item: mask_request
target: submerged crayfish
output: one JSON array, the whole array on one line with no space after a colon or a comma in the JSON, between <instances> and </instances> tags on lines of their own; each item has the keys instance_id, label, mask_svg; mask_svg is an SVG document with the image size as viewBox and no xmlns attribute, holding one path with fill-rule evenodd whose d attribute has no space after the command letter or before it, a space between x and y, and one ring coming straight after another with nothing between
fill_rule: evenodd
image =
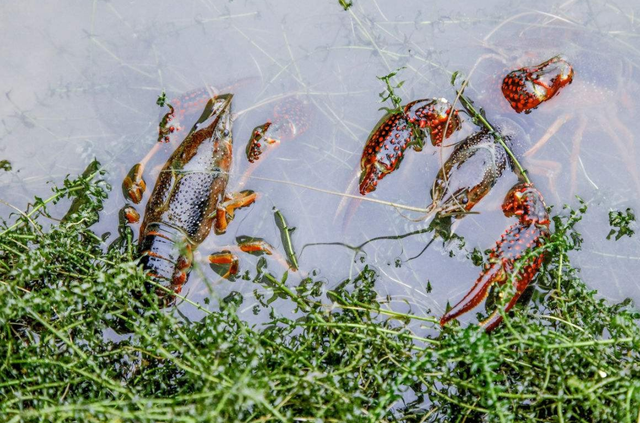
<instances>
[{"instance_id":1,"label":"submerged crayfish","mask_svg":"<svg viewBox=\"0 0 640 423\"><path fill-rule=\"evenodd\" d=\"M503 284L511 280L516 290L505 306L505 312L510 311L542 266L543 256L539 249L550 236L550 220L542 195L531 183L508 145L513 140L498 127L489 122L483 109L476 110L472 101L464 97L464 85L458 96L467 113L482 130L458 143L439 171L431 189L433 202L426 210L437 218L460 218L471 212L472 208L487 195L508 167L517 175L520 182L509 191L501 207L506 217L517 216L519 221L505 232L490 254L489 262L468 294L443 316L440 322L442 326L483 302L494 283ZM360 193L364 195L374 190L381 179L398 168L409 145L418 151L423 147L422 138L429 136L434 146L441 147L442 142L460 128L461 121L457 110L443 98L412 101L401 110L395 110L382 118L371 133L363 151L361 162ZM528 113L556 95L564 87L572 82L574 74L573 66L561 56L555 56L539 65L510 71L502 81L502 94L517 113ZM482 324L488 332L497 327L502 320L502 315L496 309Z\"/></svg>"},{"instance_id":2,"label":"submerged crayfish","mask_svg":"<svg viewBox=\"0 0 640 423\"><path fill-rule=\"evenodd\" d=\"M146 207L143 222L140 229L139 246L140 262L147 273L158 282L175 293L179 293L187 280L193 262L193 251L207 236L213 227L218 234L224 232L236 209L247 206L255 201L257 195L250 190L230 195L225 192L232 160L231 93L210 98L201 116L183 141L164 165ZM158 289L159 297L165 297L165 293Z\"/></svg>"}]
</instances>

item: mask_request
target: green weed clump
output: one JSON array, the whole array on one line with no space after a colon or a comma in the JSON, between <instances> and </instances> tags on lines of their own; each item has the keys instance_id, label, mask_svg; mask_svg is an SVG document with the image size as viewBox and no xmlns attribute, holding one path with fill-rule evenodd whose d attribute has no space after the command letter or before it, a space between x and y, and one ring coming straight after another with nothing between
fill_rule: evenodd
<instances>
[{"instance_id":1,"label":"green weed clump","mask_svg":"<svg viewBox=\"0 0 640 423\"><path fill-rule=\"evenodd\" d=\"M615 234L615 240L618 240L625 235L629 237L633 236L636 232L629 227L635 222L635 215L631 209L627 207L625 213L615 210L611 210L609 213L609 223L612 228L606 238L609 241Z\"/></svg>"},{"instance_id":2,"label":"green weed clump","mask_svg":"<svg viewBox=\"0 0 640 423\"><path fill-rule=\"evenodd\" d=\"M299 287L287 283L286 276L261 275L280 302L295 304L295 316L286 316L267 303L261 305L270 311L270 322L254 328L237 317L236 310L243 297L233 297L220 312L208 312L200 322L185 322L169 310L161 310L145 285L151 283L136 265L130 238L122 227L120 240L110 249L90 228L106 197L107 189L96 166L90 174L68 181L47 200L37 200L32 209L0 227L0 421L15 422L110 421L114 422L285 421L571 422L637 422L640 416L639 315L627 304L610 305L588 290L570 265L567 253L580 247L581 238L574 228L585 209L564 211L554 218L554 233L549 242L533 254L545 254L547 261L530 304L519 308L490 335L474 325L463 328L455 323L440 331L436 318L395 313L377 301L375 272L366 268L355 280L342 282L325 297L321 282L306 280ZM59 223L48 218L47 205L65 198L74 199L72 211Z\"/></svg>"}]
</instances>

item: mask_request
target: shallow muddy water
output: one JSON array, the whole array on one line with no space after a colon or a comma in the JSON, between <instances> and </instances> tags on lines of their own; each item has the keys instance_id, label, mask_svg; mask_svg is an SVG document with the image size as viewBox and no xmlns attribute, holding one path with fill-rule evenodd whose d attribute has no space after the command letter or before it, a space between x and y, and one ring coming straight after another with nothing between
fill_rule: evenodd
<instances>
[{"instance_id":1,"label":"shallow muddy water","mask_svg":"<svg viewBox=\"0 0 640 423\"><path fill-rule=\"evenodd\" d=\"M385 86L376 78L403 67L394 81L406 81L397 93L406 101L428 97L456 97L449 79L458 70L471 81L466 93L485 109L488 119L515 128L519 135L514 148L555 213L566 203L577 209L577 194L589 204L589 210L579 228L585 239L583 250L572 258L588 285L613 302L629 297L640 302L640 235L608 242L608 211L630 208L640 212L640 155L636 135L640 130L640 33L639 8L634 1L539 1L533 9L511 1L486 1L481 8L434 1L428 10L421 1L400 2L357 0L347 12L335 1L314 2L288 1L215 1L170 3L153 1L70 1L31 2L5 1L0 22L0 159L9 159L14 170L0 173L0 199L23 210L34 196L49 196L48 180L59 184L67 174L79 174L94 156L106 167L113 190L96 232L116 232L118 211L125 203L119 186L127 171L153 147L162 110L155 103L162 90L171 98L204 86L234 93L234 159L228 190L253 189L261 196L252 207L239 211L224 236L210 235L198 250L199 270L193 272L184 292L192 300L213 307L234 290L243 294L246 316L251 319L254 292L269 294L269 288L240 278L234 282L220 280L206 262L206 256L232 243L241 235L262 237L284 255L272 210L276 206L296 229L291 238L299 256L300 271L289 275L288 284L295 286L307 274L325 282L327 290L369 265L379 272L378 292L395 310L441 315L448 301L458 301L479 275L466 253L489 248L512 221L502 215L499 204L516 177L507 171L487 197L454 228L466 240L463 248L445 248L437 241L415 259L433 235L429 233L370 242L359 251L350 248L377 237L395 237L425 228L421 214L378 203L345 199L335 193L357 194L357 174L364 142L382 114L379 94ZM519 115L509 109L499 90L501 78L511 69L537 64L560 53L575 66L574 82L530 115ZM427 146L422 153L408 151L400 169L384 179L368 197L423 209L430 203L429 189L442 159L450 153ZM253 128L270 118L280 100L293 96L309 108L308 129L251 166L243 151ZM240 255L240 270L255 273L256 256ZM475 130L466 116L463 129L446 142L451 145ZM271 256L268 260L270 271L281 275L287 268ZM180 311L195 318L197 312L183 304ZM6 216L13 210L0 203L0 215ZM151 186L154 180L152 168L145 179ZM56 211L63 216L65 203Z\"/></svg>"}]
</instances>

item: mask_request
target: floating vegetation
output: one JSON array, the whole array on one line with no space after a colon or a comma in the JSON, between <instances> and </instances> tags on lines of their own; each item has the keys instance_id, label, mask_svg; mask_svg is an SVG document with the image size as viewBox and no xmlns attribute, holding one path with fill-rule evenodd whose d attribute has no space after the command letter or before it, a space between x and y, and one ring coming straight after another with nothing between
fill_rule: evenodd
<instances>
[{"instance_id":1,"label":"floating vegetation","mask_svg":"<svg viewBox=\"0 0 640 423\"><path fill-rule=\"evenodd\" d=\"M568 252L579 250L582 240L575 227L587 209L565 210L553 217L553 229L548 242L529 254L546 254L531 306L504 316L504 324L490 335L474 325L463 328L453 322L440 332L437 318L417 309L411 314L394 312L378 301L375 271L368 269L324 294L323 283L307 278L297 287L263 269L257 282L272 295L257 295L256 310L265 309L271 316L264 326L254 327L239 319L235 309L246 300L237 292L226 299L220 312L201 310L206 317L193 323L158 307L154 291L162 287L144 275L132 255L135 247L104 249L106 240L90 231L91 218L101 209L108 187L97 172L67 181L46 200L38 200L28 213L15 215L15 224L3 223L0 232L0 420L16 422L55 421L108 421L135 422L190 421L292 421L296 420L363 421L637 421L640 404L640 314L625 303L610 305L588 290L570 264ZM61 223L49 219L46 206L64 199L76 200L77 210ZM280 310L296 308L295 316L283 315Z\"/></svg>"},{"instance_id":2,"label":"floating vegetation","mask_svg":"<svg viewBox=\"0 0 640 423\"><path fill-rule=\"evenodd\" d=\"M156 101L156 104L161 107L167 106L169 108L169 112L166 113L161 120L158 127L158 142L169 142L170 138L169 139L170 134L174 132L176 128L172 124L170 127L170 122L172 121L175 114L175 110L173 106L167 102L166 93L163 91Z\"/></svg>"},{"instance_id":3,"label":"floating vegetation","mask_svg":"<svg viewBox=\"0 0 640 423\"><path fill-rule=\"evenodd\" d=\"M403 86L405 81L401 81L394 85L390 80L396 76L401 70L405 69L405 67L401 67L390 73L384 76L378 77L377 78L385 83L385 90L379 94L380 98L383 103L389 100L391 101L394 107L390 108L383 107L379 110L385 110L390 113L398 112L397 113L403 112L402 103L402 98L396 94L395 90L399 89Z\"/></svg>"},{"instance_id":4,"label":"floating vegetation","mask_svg":"<svg viewBox=\"0 0 640 423\"><path fill-rule=\"evenodd\" d=\"M48 161L34 162L27 174L3 174L8 180L6 201L23 201L42 177L77 167L79 159L99 153L120 172L147 144L134 142L132 135L148 123L150 114L142 100L162 86L172 91L213 79L259 74L259 89L245 89L244 129L271 116L266 110L256 123L249 112L275 103L284 90L307 96L322 115L308 140L286 151L265 175L304 191L277 191L278 198L292 198L299 207L283 210L290 224L305 230L291 235L284 250L298 251L303 269L296 276L267 273L287 266L270 266L265 257L248 258L258 262L260 277L252 283L246 262L238 282L215 310L184 313L195 321L188 321L179 308L158 309L155 289L136 264L133 230L125 224L104 235L90 224L101 208L107 189L98 172L76 180L68 179L49 199L37 199L24 212L0 217L0 421L83 421L135 422L185 421L635 422L640 419L639 313L629 303L607 304L586 288L571 264L577 258L596 258L613 271L605 278L588 281L591 287L633 279L632 254L609 254L602 243L610 228L587 231L593 238L581 252L580 218L587 211L553 208L548 241L526 253L546 256L528 291L530 299L526 307L516 306L490 336L469 322L452 322L442 331L437 323L442 310L426 310L452 283L448 269L458 274L466 249L449 261L443 273L427 261L422 265L397 259L413 253L416 243L387 242L393 250L375 246L356 252L350 265L363 273L341 283L324 270L301 281L314 260L337 268L340 262L329 253L301 254L306 235L332 235L340 229L325 224L327 203L313 199L320 186L346 192L347 171L330 174L327 169L349 170L367 132L362 107L371 97L362 87L362 76L382 68L384 73L406 64L416 91L439 85L452 62L465 69L479 63L475 76L490 77L502 59L526 54L530 59L551 49L568 47L579 66L587 60L596 62L590 70L581 66L575 93L568 90L552 112L538 110L531 135L564 142L554 151L553 142L540 158L525 152L527 163L551 157L567 172L556 180L562 184L571 178L570 192L581 192L593 179L612 192L590 199L611 207L613 199L636 200L639 186L633 136L638 129L635 13L610 2L510 5L508 8L448 4L446 10L403 4L402 11L388 3L339 1L348 12L334 23L335 2L313 10L313 16L298 20L298 9L260 1L247 9L234 2L228 9L192 7L160 12L133 3L96 2L80 16L87 29L79 38L67 35L68 20L14 19L50 49L33 48L33 56L57 59L34 76L33 90L8 86L6 95L13 107L5 110L0 134L9 152L30 142ZM387 226L386 219L360 220L341 242L368 242L384 234L396 236L425 227L418 222ZM430 180L413 192L426 173L399 176L398 190L385 190L401 203L417 198L422 205ZM259 209L267 224L253 227L248 233L276 238L268 206ZM383 276L360 262L374 261L386 270L385 261L404 266ZM611 238L624 237L618 229L636 230L635 223L613 219ZM479 83L464 94L491 102L491 91ZM68 98L45 97L38 87L61 85ZM388 298L390 275L410 287ZM174 126L187 125L190 119L180 117L187 104L170 101L176 108ZM494 303L509 297L511 283L489 295ZM260 314L260 326L242 321L243 312ZM23 66L11 67L7 80L20 82ZM475 265L487 264L489 253L473 250ZM104 203L112 221L122 204ZM58 220L72 201L79 206L67 219ZM569 192L569 185L554 191L550 171L548 194ZM477 121L497 122L478 109ZM415 155L414 169L429 158ZM13 37L27 46L33 37ZM15 151L28 157L32 146ZM479 44L482 56L477 58L471 52ZM234 259L226 255L226 274ZM139 179L129 188L141 192Z\"/></svg>"},{"instance_id":5,"label":"floating vegetation","mask_svg":"<svg viewBox=\"0 0 640 423\"><path fill-rule=\"evenodd\" d=\"M353 4L353 2L351 1L343 0L339 0L340 5L342 6L345 11L349 10L349 9Z\"/></svg>"},{"instance_id":6,"label":"floating vegetation","mask_svg":"<svg viewBox=\"0 0 640 423\"><path fill-rule=\"evenodd\" d=\"M167 102L167 97L165 92L163 91L159 96L156 101L156 104L160 107L164 107Z\"/></svg>"},{"instance_id":7,"label":"floating vegetation","mask_svg":"<svg viewBox=\"0 0 640 423\"><path fill-rule=\"evenodd\" d=\"M12 170L12 166L10 162L7 160L0 160L0 170L7 171L7 172Z\"/></svg>"},{"instance_id":8,"label":"floating vegetation","mask_svg":"<svg viewBox=\"0 0 640 423\"><path fill-rule=\"evenodd\" d=\"M629 237L633 236L635 232L630 226L634 224L635 220L635 215L630 207L624 213L619 211L613 210L609 211L609 223L612 228L606 238L609 240L615 235L615 240L618 240L625 235Z\"/></svg>"},{"instance_id":9,"label":"floating vegetation","mask_svg":"<svg viewBox=\"0 0 640 423\"><path fill-rule=\"evenodd\" d=\"M273 209L276 226L277 226L280 232L282 244L287 256L287 261L290 267L293 271L297 271L299 267L297 256L295 252L291 238L291 234L296 229L289 227L285 218L281 211L274 207Z\"/></svg>"}]
</instances>

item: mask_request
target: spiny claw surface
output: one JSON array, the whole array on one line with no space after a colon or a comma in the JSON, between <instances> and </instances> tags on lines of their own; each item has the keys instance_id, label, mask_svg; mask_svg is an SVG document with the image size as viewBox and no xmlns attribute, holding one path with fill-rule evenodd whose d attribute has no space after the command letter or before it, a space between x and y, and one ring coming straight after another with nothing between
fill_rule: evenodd
<instances>
[{"instance_id":1,"label":"spiny claw surface","mask_svg":"<svg viewBox=\"0 0 640 423\"><path fill-rule=\"evenodd\" d=\"M435 98L433 99L423 99L414 101L406 105L404 111L406 119L424 134L429 136L433 145L440 146L444 139L448 138L461 127L461 121L457 110L453 109L452 105L444 98Z\"/></svg>"},{"instance_id":2,"label":"spiny claw surface","mask_svg":"<svg viewBox=\"0 0 640 423\"><path fill-rule=\"evenodd\" d=\"M361 172L359 189L361 194L364 195L375 190L379 180L383 179L387 175L391 173L398 168L403 158L404 152L413 136L411 128L405 118L403 113L396 112L394 113L389 113L380 120L371 133L368 139L363 152L361 160Z\"/></svg>"},{"instance_id":3,"label":"spiny claw surface","mask_svg":"<svg viewBox=\"0 0 640 423\"><path fill-rule=\"evenodd\" d=\"M393 111L388 113L376 124L365 145L361 158L360 193L364 195L375 190L379 181L399 167L408 146L412 145L415 151L421 151L423 147L423 140L425 136L429 136L434 147L440 145L444 139L450 137L456 130L460 129L461 121L456 110L444 98L439 99L423 99L414 101L408 104L400 111Z\"/></svg>"},{"instance_id":4,"label":"spiny claw surface","mask_svg":"<svg viewBox=\"0 0 640 423\"><path fill-rule=\"evenodd\" d=\"M561 56L556 56L538 65L528 68L523 68L510 72L504 79L502 85L502 90L503 94L513 109L518 113L524 112L528 114L543 102L548 100L558 93L561 88L571 83L574 75L573 67Z\"/></svg>"},{"instance_id":5,"label":"spiny claw surface","mask_svg":"<svg viewBox=\"0 0 640 423\"><path fill-rule=\"evenodd\" d=\"M246 150L246 156L249 162L253 163L259 159L263 151L263 143L271 144L277 141L266 136L268 130L272 124L268 121L263 124L258 126L252 131L252 135L247 145Z\"/></svg>"}]
</instances>

